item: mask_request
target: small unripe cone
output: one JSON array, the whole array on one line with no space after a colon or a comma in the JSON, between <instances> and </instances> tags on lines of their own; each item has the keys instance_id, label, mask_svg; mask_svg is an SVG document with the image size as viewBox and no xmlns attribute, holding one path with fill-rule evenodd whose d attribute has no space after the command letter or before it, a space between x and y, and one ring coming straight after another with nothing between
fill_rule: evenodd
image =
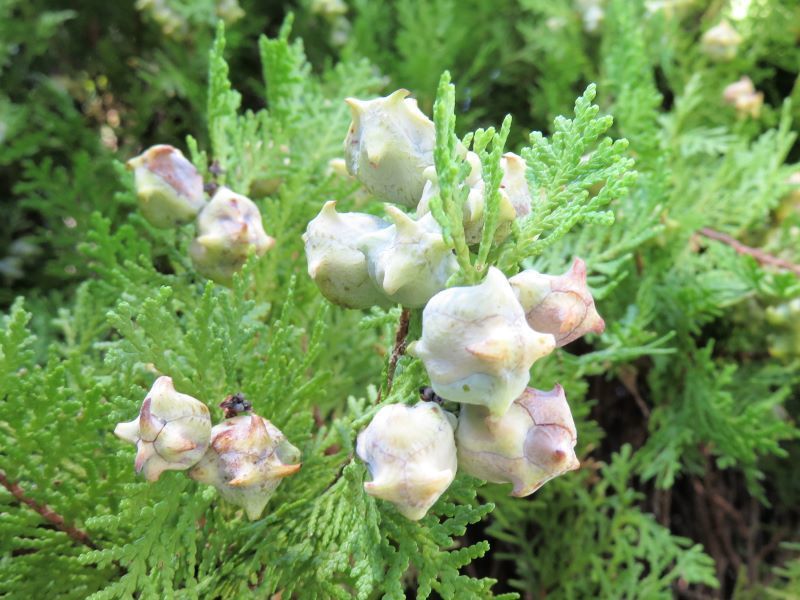
<instances>
[{"instance_id":1,"label":"small unripe cone","mask_svg":"<svg viewBox=\"0 0 800 600\"><path fill-rule=\"evenodd\" d=\"M358 246L364 236L388 228L389 224L375 216L359 213L337 213L335 209L336 201L330 201L325 203L319 215L310 221L303 237L308 265L309 276L313 279L323 296L335 304L349 308L368 308L374 306L386 306L390 304L370 278L367 266L367 258Z\"/></svg>"},{"instance_id":2,"label":"small unripe cone","mask_svg":"<svg viewBox=\"0 0 800 600\"><path fill-rule=\"evenodd\" d=\"M790 359L800 357L800 298L796 298L788 302L767 309L766 314L768 323L775 327L775 332L768 335L768 347L770 355L782 359Z\"/></svg>"},{"instance_id":3,"label":"small unripe cone","mask_svg":"<svg viewBox=\"0 0 800 600\"><path fill-rule=\"evenodd\" d=\"M468 244L473 245L481 241L483 228L485 220L485 184L481 175L482 169L479 157L471 151L466 154L466 160L471 164L471 171L465 182L469 187L467 198L462 208L465 237ZM511 230L511 223L517 216L515 209L501 183L499 191L499 203L498 224L494 237L498 243L502 242L509 234ZM435 168L431 167L425 171L426 181L417 209L417 216L427 215L430 211L429 204L432 198L439 194L438 180L435 172Z\"/></svg>"},{"instance_id":4,"label":"small unripe cone","mask_svg":"<svg viewBox=\"0 0 800 600\"><path fill-rule=\"evenodd\" d=\"M169 145L154 145L140 155L129 160L126 166L134 171L137 199L142 215L155 227L168 228L190 222L205 205L202 177L192 163L177 149Z\"/></svg>"},{"instance_id":5,"label":"small unripe cone","mask_svg":"<svg viewBox=\"0 0 800 600\"><path fill-rule=\"evenodd\" d=\"M596 311L593 299L586 283L586 265L580 258L576 258L571 267L564 275L556 276L543 274L531 269L523 271L509 280L516 295L525 312L528 324L537 331L553 334L557 346L562 346L590 332L603 333L605 326L604 321Z\"/></svg>"},{"instance_id":6,"label":"small unripe cone","mask_svg":"<svg viewBox=\"0 0 800 600\"><path fill-rule=\"evenodd\" d=\"M503 416L495 416L483 407L462 405L456 434L459 467L466 473L489 482L513 484L512 496L520 497L530 495L552 478L579 467L579 462L574 452L577 436L573 419L562 388L558 385L548 392L528 388L513 403Z\"/></svg>"},{"instance_id":7,"label":"small unripe cone","mask_svg":"<svg viewBox=\"0 0 800 600\"><path fill-rule=\"evenodd\" d=\"M708 30L702 37L701 43L703 51L712 59L720 61L728 61L734 58L738 52L738 48L742 41L742 36L725 20Z\"/></svg>"},{"instance_id":8,"label":"small unripe cone","mask_svg":"<svg viewBox=\"0 0 800 600\"><path fill-rule=\"evenodd\" d=\"M530 378L529 369L536 360L550 353L556 345L552 335L532 330L526 321L524 312L503 273L492 266L483 282L473 286L449 288L434 296L423 310L422 338L409 346L408 353L421 359L425 366L435 393L445 399L457 402L487 406L494 414L503 414L525 388Z\"/></svg>"},{"instance_id":9,"label":"small unripe cone","mask_svg":"<svg viewBox=\"0 0 800 600\"><path fill-rule=\"evenodd\" d=\"M581 14L584 30L588 33L593 33L597 32L604 21L605 17L605 13L602 0L577 0L576 6Z\"/></svg>"},{"instance_id":10,"label":"small unripe cone","mask_svg":"<svg viewBox=\"0 0 800 600\"><path fill-rule=\"evenodd\" d=\"M137 452L135 463L136 473L143 473L147 481L156 481L164 470L185 470L197 463L206 451L210 440L211 421L208 409L203 403L188 395L177 392L170 377L162 376L157 379L144 400L138 417L132 421L119 423L113 432L122 439L137 445Z\"/></svg>"},{"instance_id":11,"label":"small unripe cone","mask_svg":"<svg viewBox=\"0 0 800 600\"><path fill-rule=\"evenodd\" d=\"M271 422L255 414L237 416L214 426L211 432L211 443L206 453L188 475L196 481L214 486L228 502L244 508L250 521L258 519L275 490L284 478L297 472L300 468L300 453Z\"/></svg>"},{"instance_id":12,"label":"small unripe cone","mask_svg":"<svg viewBox=\"0 0 800 600\"><path fill-rule=\"evenodd\" d=\"M415 221L396 207L389 205L385 208L394 225L367 235L359 239L358 248L366 255L368 273L375 286L390 300L408 307L421 307L435 294L444 288L449 277L456 272L458 264L451 250L444 242L439 225L430 213Z\"/></svg>"},{"instance_id":13,"label":"small unripe cone","mask_svg":"<svg viewBox=\"0 0 800 600\"><path fill-rule=\"evenodd\" d=\"M370 495L392 502L401 514L412 520L420 520L450 485L455 476L457 468L457 458L454 434L456 418L433 402L419 402L413 407L402 404L390 404L380 409L367 427L357 437L357 454L368 466L373 480L364 484L365 491Z\"/></svg>"},{"instance_id":14,"label":"small unripe cone","mask_svg":"<svg viewBox=\"0 0 800 600\"><path fill-rule=\"evenodd\" d=\"M726 103L734 107L740 116L749 116L756 119L760 114L764 99L763 93L757 92L751 79L744 75L741 79L726 86L723 92L723 98Z\"/></svg>"},{"instance_id":15,"label":"small unripe cone","mask_svg":"<svg viewBox=\"0 0 800 600\"><path fill-rule=\"evenodd\" d=\"M265 233L260 213L256 205L249 198L236 193L225 187L221 187L200 214L197 220L197 237L190 246L189 253L198 272L216 282L229 285L235 272L240 270L251 251L260 257L275 244L275 240Z\"/></svg>"},{"instance_id":16,"label":"small unripe cone","mask_svg":"<svg viewBox=\"0 0 800 600\"><path fill-rule=\"evenodd\" d=\"M386 97L367 101L351 98L345 99L351 109L353 119L344 143L345 158L347 169L372 193L384 200L412 207L418 204L425 182L423 171L434 164L435 131L433 122L420 111L415 100L406 97L410 92L401 89Z\"/></svg>"},{"instance_id":17,"label":"small unripe cone","mask_svg":"<svg viewBox=\"0 0 800 600\"><path fill-rule=\"evenodd\" d=\"M781 202L775 212L776 218L779 224L794 215L800 216L800 171L795 171L785 180L785 184L792 186L786 195L782 197Z\"/></svg>"}]
</instances>

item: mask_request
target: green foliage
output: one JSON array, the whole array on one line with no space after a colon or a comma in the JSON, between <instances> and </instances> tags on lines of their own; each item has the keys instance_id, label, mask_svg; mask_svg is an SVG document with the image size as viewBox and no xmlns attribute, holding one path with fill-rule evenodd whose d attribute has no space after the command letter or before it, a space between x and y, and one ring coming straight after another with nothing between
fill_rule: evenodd
<instances>
[{"instance_id":1,"label":"green foliage","mask_svg":"<svg viewBox=\"0 0 800 600\"><path fill-rule=\"evenodd\" d=\"M636 503L642 496L629 486L632 476L631 447L623 446L619 454L614 454L610 463L600 467L596 483L587 489L556 480L539 493L537 501L527 506L515 504L504 498L498 498L499 511L490 529L493 536L506 543L509 550L502 557L517 563L520 579L513 582L516 588L542 596L554 593L566 598L601 597L636 598L671 598L671 585L680 578L716 587L713 564L702 548L685 538L674 536L650 515L642 513ZM520 530L516 524L523 519L536 525L534 530ZM553 553L542 554L538 549L546 545ZM568 562L562 559L566 556L573 557Z\"/></svg>"}]
</instances>

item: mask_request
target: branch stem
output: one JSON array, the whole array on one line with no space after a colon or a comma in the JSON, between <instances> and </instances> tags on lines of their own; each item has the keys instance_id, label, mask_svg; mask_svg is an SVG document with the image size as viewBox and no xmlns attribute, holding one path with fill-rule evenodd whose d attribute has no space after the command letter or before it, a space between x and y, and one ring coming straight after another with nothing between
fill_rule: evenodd
<instances>
[{"instance_id":1,"label":"branch stem","mask_svg":"<svg viewBox=\"0 0 800 600\"><path fill-rule=\"evenodd\" d=\"M756 259L760 264L773 266L782 269L790 271L800 276L800 266L789 261L782 259L757 248L753 248L742 243L731 236L718 231L705 227L699 230L700 234L711 239L721 242L731 247L739 254L746 254Z\"/></svg>"},{"instance_id":2,"label":"branch stem","mask_svg":"<svg viewBox=\"0 0 800 600\"><path fill-rule=\"evenodd\" d=\"M10 481L4 472L0 470L0 484L4 487L22 504L26 505L40 515L59 530L65 533L73 540L94 550L100 549L91 539L88 534L67 522L64 517L45 504L41 504L25 495L24 491L18 483Z\"/></svg>"}]
</instances>

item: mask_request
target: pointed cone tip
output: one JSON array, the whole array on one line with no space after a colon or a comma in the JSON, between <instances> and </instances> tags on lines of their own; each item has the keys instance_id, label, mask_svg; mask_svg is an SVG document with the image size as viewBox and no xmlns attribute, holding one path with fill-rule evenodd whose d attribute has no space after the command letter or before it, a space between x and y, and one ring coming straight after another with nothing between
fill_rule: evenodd
<instances>
[{"instance_id":1,"label":"pointed cone tip","mask_svg":"<svg viewBox=\"0 0 800 600\"><path fill-rule=\"evenodd\" d=\"M605 331L605 322L603 318L598 315L597 316L590 330L595 333L600 334Z\"/></svg>"},{"instance_id":2,"label":"pointed cone tip","mask_svg":"<svg viewBox=\"0 0 800 600\"><path fill-rule=\"evenodd\" d=\"M298 472L302 466L302 462L297 464L287 465L282 465L273 469L270 473L274 476L280 478L284 478L292 475Z\"/></svg>"},{"instance_id":3,"label":"pointed cone tip","mask_svg":"<svg viewBox=\"0 0 800 600\"><path fill-rule=\"evenodd\" d=\"M364 101L351 97L349 97L344 100L349 107L351 111L352 116L354 120L358 119L366 110L366 104Z\"/></svg>"},{"instance_id":4,"label":"pointed cone tip","mask_svg":"<svg viewBox=\"0 0 800 600\"><path fill-rule=\"evenodd\" d=\"M508 345L506 339L494 338L487 338L478 342L469 345L465 348L469 353L483 360L490 362L500 362L506 359L508 355Z\"/></svg>"},{"instance_id":5,"label":"pointed cone tip","mask_svg":"<svg viewBox=\"0 0 800 600\"><path fill-rule=\"evenodd\" d=\"M114 430L114 434L119 438L132 443L136 443L139 438L139 419L137 418L129 422L121 422L117 424Z\"/></svg>"},{"instance_id":6,"label":"pointed cone tip","mask_svg":"<svg viewBox=\"0 0 800 600\"><path fill-rule=\"evenodd\" d=\"M263 478L260 472L256 469L250 468L227 482L228 485L234 487L245 487L260 482Z\"/></svg>"},{"instance_id":7,"label":"pointed cone tip","mask_svg":"<svg viewBox=\"0 0 800 600\"><path fill-rule=\"evenodd\" d=\"M572 276L585 283L587 274L586 265L585 261L576 256L567 274L568 276Z\"/></svg>"},{"instance_id":8,"label":"pointed cone tip","mask_svg":"<svg viewBox=\"0 0 800 600\"><path fill-rule=\"evenodd\" d=\"M405 98L409 96L411 92L404 88L400 88L386 97L386 102L393 103L402 102Z\"/></svg>"},{"instance_id":9,"label":"pointed cone tip","mask_svg":"<svg viewBox=\"0 0 800 600\"><path fill-rule=\"evenodd\" d=\"M390 220L396 225L398 232L408 233L412 233L416 231L418 226L416 221L414 219L399 208L390 204L385 204L385 211Z\"/></svg>"}]
</instances>

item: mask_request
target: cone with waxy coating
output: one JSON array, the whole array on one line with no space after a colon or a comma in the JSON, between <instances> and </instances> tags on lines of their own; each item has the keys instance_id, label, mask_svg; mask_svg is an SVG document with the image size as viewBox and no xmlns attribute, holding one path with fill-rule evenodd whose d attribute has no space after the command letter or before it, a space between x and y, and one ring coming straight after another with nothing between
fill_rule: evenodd
<instances>
[{"instance_id":1,"label":"cone with waxy coating","mask_svg":"<svg viewBox=\"0 0 800 600\"><path fill-rule=\"evenodd\" d=\"M513 484L512 495L518 497L530 495L552 478L579 467L579 462L574 451L577 439L575 425L563 389L558 385L549 392L528 388L513 403L503 416L493 416L485 407L462 405L456 436L459 468L466 473L489 482Z\"/></svg>"},{"instance_id":2,"label":"cone with waxy coating","mask_svg":"<svg viewBox=\"0 0 800 600\"><path fill-rule=\"evenodd\" d=\"M392 502L401 514L412 520L420 520L450 485L455 476L457 468L457 458L454 434L456 418L433 402L420 402L412 407L404 404L389 404L380 409L367 427L357 437L357 454L368 466L372 479L364 484L365 491L370 495Z\"/></svg>"},{"instance_id":3,"label":"cone with waxy coating","mask_svg":"<svg viewBox=\"0 0 800 600\"><path fill-rule=\"evenodd\" d=\"M536 360L550 353L555 347L554 336L533 330L526 321L524 312L504 275L497 269L491 266L483 283L474 286L449 288L435 295L423 310L422 338L409 346L408 353L422 360L429 376L433 390L442 398L461 403L485 405L495 414L503 414L525 388L530 378L529 369Z\"/></svg>"},{"instance_id":4,"label":"cone with waxy coating","mask_svg":"<svg viewBox=\"0 0 800 600\"><path fill-rule=\"evenodd\" d=\"M583 260L576 258L570 268L565 274L558 276L544 274L530 269L521 272L508 280L525 312L528 324L538 331L553 334L559 347L571 342L589 332L602 333L605 328L605 323L596 310L593 299L586 282L586 266Z\"/></svg>"},{"instance_id":5,"label":"cone with waxy coating","mask_svg":"<svg viewBox=\"0 0 800 600\"><path fill-rule=\"evenodd\" d=\"M773 356L780 359L791 359L800 357L800 298L795 298L790 301L776 306L767 308L766 315L768 322L775 330L767 336L769 353Z\"/></svg>"},{"instance_id":6,"label":"cone with waxy coating","mask_svg":"<svg viewBox=\"0 0 800 600\"><path fill-rule=\"evenodd\" d=\"M449 277L457 271L457 262L451 250L444 242L439 225L430 213L415 221L395 206L386 205L387 214L394 224L388 228L366 235L359 240L358 247L366 256L368 273L375 286L391 301L413 308L424 306L432 296L444 288Z\"/></svg>"},{"instance_id":7,"label":"cone with waxy coating","mask_svg":"<svg viewBox=\"0 0 800 600\"><path fill-rule=\"evenodd\" d=\"M525 216L531 212L532 204L532 199L526 176L527 165L525 160L515 153L509 152L504 154L501 160L501 167L504 174L501 183L501 188L505 193L514 209L517 218Z\"/></svg>"},{"instance_id":8,"label":"cone with waxy coating","mask_svg":"<svg viewBox=\"0 0 800 600\"><path fill-rule=\"evenodd\" d=\"M127 167L134 171L137 199L141 213L154 227L169 228L190 222L206 204L204 194L202 177L192 163L177 149L169 145L155 145L127 162Z\"/></svg>"},{"instance_id":9,"label":"cone with waxy coating","mask_svg":"<svg viewBox=\"0 0 800 600\"><path fill-rule=\"evenodd\" d=\"M734 107L740 116L749 116L753 118L758 118L764 103L764 94L761 92L757 92L751 78L744 76L737 81L726 86L723 91L723 100L728 104Z\"/></svg>"},{"instance_id":10,"label":"cone with waxy coating","mask_svg":"<svg viewBox=\"0 0 800 600\"><path fill-rule=\"evenodd\" d=\"M368 272L366 255L357 248L361 240L366 235L377 232L389 227L388 223L375 216L359 213L337 213L335 209L336 201L330 201L325 203L319 215L310 221L303 236L308 267L308 272L324 297L334 303L344 307L361 309L376 306L389 306L390 302L371 280Z\"/></svg>"},{"instance_id":11,"label":"cone with waxy coating","mask_svg":"<svg viewBox=\"0 0 800 600\"><path fill-rule=\"evenodd\" d=\"M723 20L720 23L706 31L701 38L701 47L705 54L711 58L718 61L730 61L736 56L739 46L742 41L742 37L731 25L728 21Z\"/></svg>"},{"instance_id":12,"label":"cone with waxy coating","mask_svg":"<svg viewBox=\"0 0 800 600\"><path fill-rule=\"evenodd\" d=\"M206 453L188 475L199 482L214 486L228 502L244 508L250 521L258 519L275 490L284 478L297 472L300 468L300 451L289 442L281 431L269 421L255 414L237 416L214 426L211 432L211 443Z\"/></svg>"},{"instance_id":13,"label":"cone with waxy coating","mask_svg":"<svg viewBox=\"0 0 800 600\"><path fill-rule=\"evenodd\" d=\"M358 179L370 192L383 200L414 208L419 201L425 182L423 171L434 164L435 131L433 122L420 111L415 100L408 98L409 92L401 89L386 97L369 100L346 99L352 113L352 121L344 143L345 160L348 172Z\"/></svg>"},{"instance_id":14,"label":"cone with waxy coating","mask_svg":"<svg viewBox=\"0 0 800 600\"><path fill-rule=\"evenodd\" d=\"M208 408L201 402L188 395L177 392L170 377L162 376L156 380L142 404L139 416L134 421L119 423L113 432L122 439L137 445L135 464L137 473L143 473L147 481L156 481L164 470L186 470L199 461L208 447L211 431L211 421Z\"/></svg>"},{"instance_id":15,"label":"cone with waxy coating","mask_svg":"<svg viewBox=\"0 0 800 600\"><path fill-rule=\"evenodd\" d=\"M189 248L189 253L198 272L211 280L227 285L231 283L233 274L241 269L251 252L261 256L274 245L275 240L265 233L260 213L256 205L248 198L236 193L225 187L221 187L197 218L197 236Z\"/></svg>"}]
</instances>

